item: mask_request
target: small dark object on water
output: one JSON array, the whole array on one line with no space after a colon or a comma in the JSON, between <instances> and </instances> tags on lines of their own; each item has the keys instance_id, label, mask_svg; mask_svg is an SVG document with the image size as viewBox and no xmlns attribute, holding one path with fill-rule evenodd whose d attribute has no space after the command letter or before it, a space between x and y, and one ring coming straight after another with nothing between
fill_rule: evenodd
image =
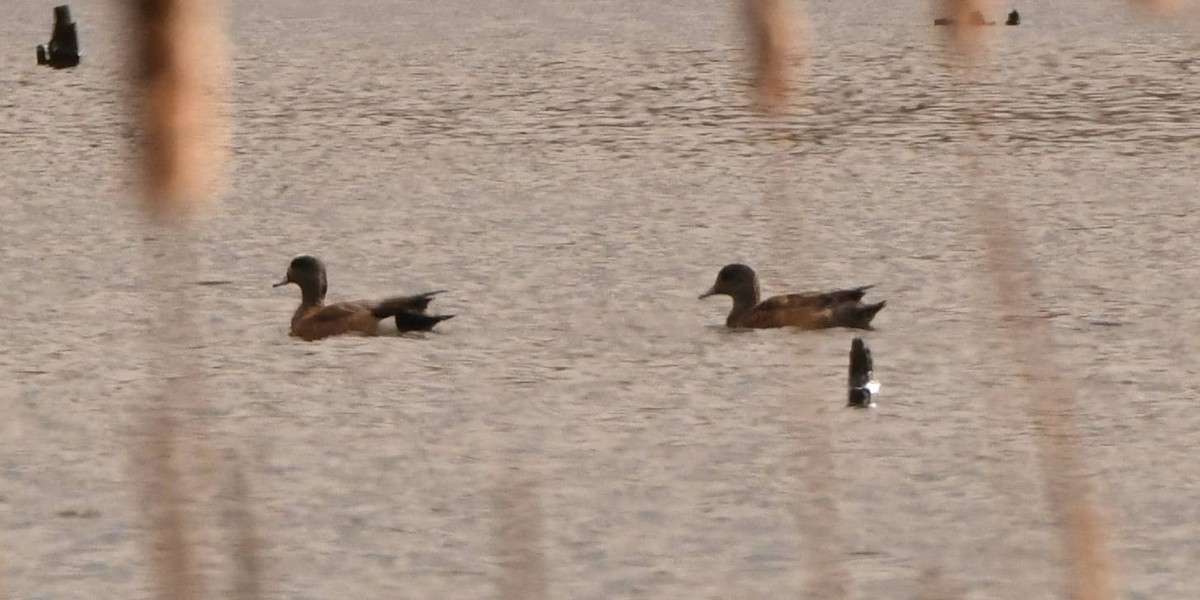
<instances>
[{"instance_id":1,"label":"small dark object on water","mask_svg":"<svg viewBox=\"0 0 1200 600\"><path fill-rule=\"evenodd\" d=\"M849 397L848 405L852 407L867 408L874 406L873 396L880 388L879 382L873 380L873 361L870 350L866 345L862 338L855 337L852 342L852 346L850 354L849 375L848 379Z\"/></svg>"},{"instance_id":2,"label":"small dark object on water","mask_svg":"<svg viewBox=\"0 0 1200 600\"><path fill-rule=\"evenodd\" d=\"M1020 24L1020 16L1017 10L1013 9L1008 15L1006 20L1005 25L1010 26L1016 26Z\"/></svg>"},{"instance_id":3,"label":"small dark object on water","mask_svg":"<svg viewBox=\"0 0 1200 600\"><path fill-rule=\"evenodd\" d=\"M935 26L944 26L953 25L954 23L953 19L947 18L936 18L934 22Z\"/></svg>"},{"instance_id":4,"label":"small dark object on water","mask_svg":"<svg viewBox=\"0 0 1200 600\"><path fill-rule=\"evenodd\" d=\"M37 49L38 65L46 65L58 69L74 67L80 63L80 57L77 33L75 23L71 21L69 5L62 5L54 8L55 20L52 38L47 46L39 45Z\"/></svg>"}]
</instances>

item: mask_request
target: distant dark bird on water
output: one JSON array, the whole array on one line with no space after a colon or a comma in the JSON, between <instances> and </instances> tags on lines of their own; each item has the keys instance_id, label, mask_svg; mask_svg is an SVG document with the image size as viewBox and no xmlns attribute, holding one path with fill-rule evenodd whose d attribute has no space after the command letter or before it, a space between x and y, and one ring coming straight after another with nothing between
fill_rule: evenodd
<instances>
[{"instance_id":1,"label":"distant dark bird on water","mask_svg":"<svg viewBox=\"0 0 1200 600\"><path fill-rule=\"evenodd\" d=\"M886 305L886 301L865 305L861 300L871 285L849 289L818 293L802 293L776 296L760 302L760 289L754 269L742 264L730 264L721 269L713 286L699 298L723 294L733 298L733 306L726 320L726 325L731 328L768 328L792 326L807 330L842 327L872 330L871 320Z\"/></svg>"},{"instance_id":2,"label":"distant dark bird on water","mask_svg":"<svg viewBox=\"0 0 1200 600\"><path fill-rule=\"evenodd\" d=\"M430 330L438 323L454 315L429 315L425 312L434 295L442 292L442 290L404 297L395 297L378 301L356 301L324 304L328 285L325 267L320 260L312 256L298 256L291 261L285 278L272 287L278 287L292 283L298 284L302 293L302 301L292 317L290 335L309 341L342 334L377 335L399 332ZM389 318L394 318L394 329L383 322Z\"/></svg>"},{"instance_id":3,"label":"distant dark bird on water","mask_svg":"<svg viewBox=\"0 0 1200 600\"><path fill-rule=\"evenodd\" d=\"M1007 16L1005 24L1008 26L1016 26L1020 24L1020 16L1017 10L1013 9Z\"/></svg>"}]
</instances>

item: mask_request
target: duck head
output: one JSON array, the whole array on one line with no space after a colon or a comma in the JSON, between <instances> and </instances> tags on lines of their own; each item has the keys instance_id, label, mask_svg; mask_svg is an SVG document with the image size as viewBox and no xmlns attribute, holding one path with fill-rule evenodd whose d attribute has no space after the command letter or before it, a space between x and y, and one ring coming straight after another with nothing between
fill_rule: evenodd
<instances>
[{"instance_id":1,"label":"duck head","mask_svg":"<svg viewBox=\"0 0 1200 600\"><path fill-rule=\"evenodd\" d=\"M720 270L715 282L711 288L698 298L702 299L716 295L729 295L737 302L756 304L759 297L759 288L756 274L752 268L743 264L729 264Z\"/></svg>"},{"instance_id":2,"label":"duck head","mask_svg":"<svg viewBox=\"0 0 1200 600\"><path fill-rule=\"evenodd\" d=\"M294 283L301 287L304 303L318 303L324 300L328 287L325 267L321 261L315 257L307 255L296 256L290 263L285 278L272 286L278 287Z\"/></svg>"}]
</instances>

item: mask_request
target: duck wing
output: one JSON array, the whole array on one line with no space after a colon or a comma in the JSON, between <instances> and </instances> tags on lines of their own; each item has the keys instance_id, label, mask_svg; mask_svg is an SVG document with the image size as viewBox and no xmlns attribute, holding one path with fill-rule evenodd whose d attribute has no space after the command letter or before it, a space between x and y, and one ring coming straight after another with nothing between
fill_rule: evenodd
<instances>
[{"instance_id":1,"label":"duck wing","mask_svg":"<svg viewBox=\"0 0 1200 600\"><path fill-rule=\"evenodd\" d=\"M401 332L418 331L431 331L439 322L453 318L455 315L430 315L422 313L410 312L404 312L402 311L395 314L395 322L397 330Z\"/></svg>"},{"instance_id":2,"label":"duck wing","mask_svg":"<svg viewBox=\"0 0 1200 600\"><path fill-rule=\"evenodd\" d=\"M867 292L874 285L867 285L854 288L824 292L811 292L782 295L771 297L761 302L755 309L774 310L811 310L815 308L829 308L842 304L860 302Z\"/></svg>"},{"instance_id":3,"label":"duck wing","mask_svg":"<svg viewBox=\"0 0 1200 600\"><path fill-rule=\"evenodd\" d=\"M360 315L365 312L369 312L371 307L369 303L359 301L357 302L344 302L327 305L321 307L317 310L306 315L305 318L315 322L324 323L334 322Z\"/></svg>"},{"instance_id":4,"label":"duck wing","mask_svg":"<svg viewBox=\"0 0 1200 600\"><path fill-rule=\"evenodd\" d=\"M804 329L816 329L841 326L853 326L848 323L857 321L857 314L866 291L874 286L869 285L848 289L816 293L801 293L776 296L766 299L752 309L745 318L743 327L770 327L795 326Z\"/></svg>"},{"instance_id":5,"label":"duck wing","mask_svg":"<svg viewBox=\"0 0 1200 600\"><path fill-rule=\"evenodd\" d=\"M766 299L757 305L741 319L739 326L755 328L768 328L790 326L796 326L805 329L816 329L824 326L830 315L830 308L826 306L827 300L820 294L805 294L801 293L776 296Z\"/></svg>"},{"instance_id":6,"label":"duck wing","mask_svg":"<svg viewBox=\"0 0 1200 600\"><path fill-rule=\"evenodd\" d=\"M852 288L832 291L811 295L819 298L823 306L832 306L840 304L860 302L868 290L874 287L874 284Z\"/></svg>"},{"instance_id":7,"label":"duck wing","mask_svg":"<svg viewBox=\"0 0 1200 600\"><path fill-rule=\"evenodd\" d=\"M291 335L310 341L348 333L373 334L379 319L372 314L370 305L359 302L343 302L309 309L301 308L292 320Z\"/></svg>"}]
</instances>

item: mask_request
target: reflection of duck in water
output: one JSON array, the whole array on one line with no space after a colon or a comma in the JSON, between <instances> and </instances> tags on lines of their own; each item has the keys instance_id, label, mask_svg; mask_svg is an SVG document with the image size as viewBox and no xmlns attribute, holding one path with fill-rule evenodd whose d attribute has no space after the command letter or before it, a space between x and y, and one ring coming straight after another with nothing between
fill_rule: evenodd
<instances>
[{"instance_id":1,"label":"reflection of duck in water","mask_svg":"<svg viewBox=\"0 0 1200 600\"><path fill-rule=\"evenodd\" d=\"M1010 26L1015 26L1020 24L1020 16L1017 10L1013 9L1008 15L1006 20L1005 25Z\"/></svg>"}]
</instances>

